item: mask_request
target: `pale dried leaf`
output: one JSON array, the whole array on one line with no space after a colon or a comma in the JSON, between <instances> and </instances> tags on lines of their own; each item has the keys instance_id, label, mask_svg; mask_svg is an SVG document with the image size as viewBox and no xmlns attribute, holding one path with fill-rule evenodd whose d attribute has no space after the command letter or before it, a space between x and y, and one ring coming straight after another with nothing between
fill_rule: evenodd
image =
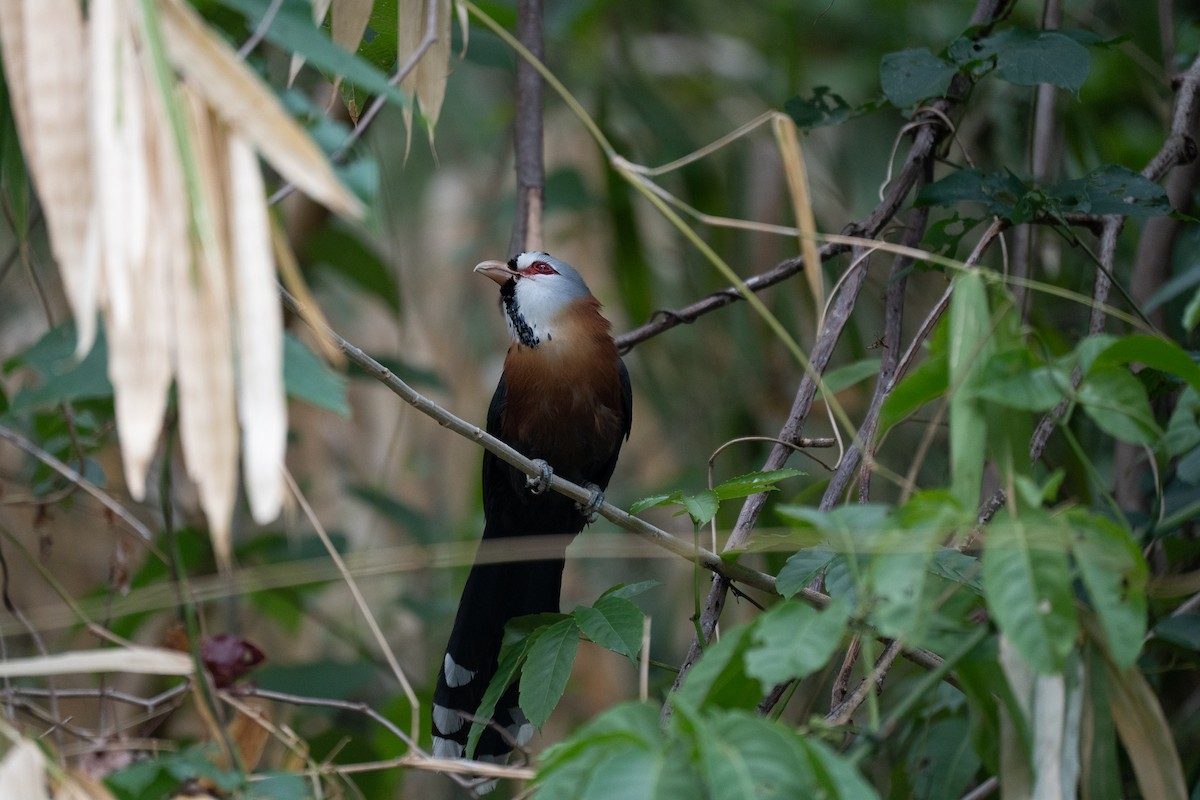
<instances>
[{"instance_id":1,"label":"pale dried leaf","mask_svg":"<svg viewBox=\"0 0 1200 800\"><path fill-rule=\"evenodd\" d=\"M115 0L94 0L89 6L92 103L91 128L100 246L107 299L104 310L109 349L108 370L114 389L115 409L127 484L136 500L145 497L145 475L158 440L171 377L167 339L164 277L159 263L147 258L150 233L149 138L156 125L168 124L158 118L147 127L145 98L155 96L144 86L126 3Z\"/></svg>"},{"instance_id":2,"label":"pale dried leaf","mask_svg":"<svg viewBox=\"0 0 1200 800\"><path fill-rule=\"evenodd\" d=\"M187 472L199 490L201 505L207 518L218 564L227 569L231 564L230 522L236 494L238 450L230 292L228 281L228 238L224 230L226 158L225 130L196 95L188 91L187 117L203 209L193 209L193 218L202 213L214 226L213 244L193 250L190 268L173 271L172 280L175 363L181 440Z\"/></svg>"},{"instance_id":3,"label":"pale dried leaf","mask_svg":"<svg viewBox=\"0 0 1200 800\"><path fill-rule=\"evenodd\" d=\"M333 211L360 218L365 212L361 201L342 185L324 155L299 124L288 115L275 95L237 56L228 44L211 32L192 6L183 0L162 0L160 8L164 39L173 64L194 88L203 95L227 125L249 140L262 155L284 178Z\"/></svg>"},{"instance_id":4,"label":"pale dried leaf","mask_svg":"<svg viewBox=\"0 0 1200 800\"><path fill-rule=\"evenodd\" d=\"M465 59L468 46L469 36L469 11L465 4L459 0L454 0L454 6L459 24L462 43L459 57L460 61Z\"/></svg>"},{"instance_id":5,"label":"pale dried leaf","mask_svg":"<svg viewBox=\"0 0 1200 800\"><path fill-rule=\"evenodd\" d=\"M139 646L127 646L100 650L70 651L50 655L24 658L16 658L0 661L0 677L6 678L111 672L158 675L171 675L184 676L193 674L193 661L189 654L163 648ZM18 797L23 795L12 795L0 792L0 797Z\"/></svg>"},{"instance_id":6,"label":"pale dried leaf","mask_svg":"<svg viewBox=\"0 0 1200 800\"><path fill-rule=\"evenodd\" d=\"M27 150L29 165L45 215L51 245L77 325L79 355L87 352L94 340L96 314L100 301L99 261L92 206L87 91L87 45L79 0L25 0L20 16L25 85L19 104L25 104L26 123L21 125L24 142L36 141L36 147Z\"/></svg>"},{"instance_id":7,"label":"pale dried leaf","mask_svg":"<svg viewBox=\"0 0 1200 800\"><path fill-rule=\"evenodd\" d=\"M329 10L332 0L311 0L313 23L319 27ZM287 82L289 89L293 84L295 79L305 62L304 56L299 53L294 53L291 57Z\"/></svg>"},{"instance_id":8,"label":"pale dried leaf","mask_svg":"<svg viewBox=\"0 0 1200 800\"><path fill-rule=\"evenodd\" d=\"M436 31L436 39L422 57L416 68L417 76L416 92L426 124L431 143L434 138L434 131L443 103L446 86L450 72L451 40L451 0L426 0L437 4Z\"/></svg>"},{"instance_id":9,"label":"pale dried leaf","mask_svg":"<svg viewBox=\"0 0 1200 800\"><path fill-rule=\"evenodd\" d=\"M774 131L780 152L799 235L799 245L805 260L805 274L819 315L823 313L825 298L823 274L816 244L816 229L808 175L795 123L785 114L776 114L773 120Z\"/></svg>"},{"instance_id":10,"label":"pale dried leaf","mask_svg":"<svg viewBox=\"0 0 1200 800\"><path fill-rule=\"evenodd\" d=\"M331 37L334 43L351 53L356 52L371 16L374 0L334 0L332 8L331 29Z\"/></svg>"},{"instance_id":11,"label":"pale dried leaf","mask_svg":"<svg viewBox=\"0 0 1200 800\"><path fill-rule=\"evenodd\" d=\"M398 0L397 64L403 66L415 54L423 38L426 25L426 0ZM402 118L405 128L405 148L404 157L406 161L411 146L413 111L413 103L408 103L401 107ZM400 86L407 96L415 100L418 70L415 66L401 81Z\"/></svg>"},{"instance_id":12,"label":"pale dried leaf","mask_svg":"<svg viewBox=\"0 0 1200 800\"><path fill-rule=\"evenodd\" d=\"M27 56L24 33L24 0L0 0L0 54L3 58L5 77L9 94L9 100L16 127L26 158L32 163L35 159L36 139L30 135L30 115L27 85L28 79L26 65Z\"/></svg>"},{"instance_id":13,"label":"pale dried leaf","mask_svg":"<svg viewBox=\"0 0 1200 800\"><path fill-rule=\"evenodd\" d=\"M314 335L318 351L329 362L339 367L344 364L345 359L341 351L328 333L331 327L305 282L295 255L286 236L279 226L272 226L272 243L275 256L284 285L295 298L298 304L298 313Z\"/></svg>"},{"instance_id":14,"label":"pale dried leaf","mask_svg":"<svg viewBox=\"0 0 1200 800\"><path fill-rule=\"evenodd\" d=\"M39 747L29 739L21 738L5 755L0 764L0 798L21 798L25 800L34 800L47 797L46 787L47 765L45 756Z\"/></svg>"},{"instance_id":15,"label":"pale dried leaf","mask_svg":"<svg viewBox=\"0 0 1200 800\"><path fill-rule=\"evenodd\" d=\"M73 771L61 779L56 788L53 795L53 800L113 800L114 796L104 785L97 780L87 775L77 771Z\"/></svg>"},{"instance_id":16,"label":"pale dried leaf","mask_svg":"<svg viewBox=\"0 0 1200 800\"><path fill-rule=\"evenodd\" d=\"M236 310L236 330L239 381L238 406L242 434L243 478L252 515L257 522L266 523L277 517L282 505L284 483L282 473L286 446L287 418L282 359L282 314L276 281L265 192L257 158L248 144L235 134L228 139L230 193L228 207L233 258L230 263Z\"/></svg>"}]
</instances>

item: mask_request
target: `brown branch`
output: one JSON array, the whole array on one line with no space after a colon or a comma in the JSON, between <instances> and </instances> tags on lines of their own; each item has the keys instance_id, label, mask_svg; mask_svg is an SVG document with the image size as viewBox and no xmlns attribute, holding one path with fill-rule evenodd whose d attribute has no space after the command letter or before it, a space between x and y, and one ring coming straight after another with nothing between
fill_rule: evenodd
<instances>
[{"instance_id":1,"label":"brown branch","mask_svg":"<svg viewBox=\"0 0 1200 800\"><path fill-rule=\"evenodd\" d=\"M543 103L543 82L539 73L527 59L522 58L517 61L515 92L514 144L516 180L516 206L509 249L512 255L528 250L542 250L541 218L544 201ZM543 20L542 0L518 0L517 36L521 43L540 61L544 61Z\"/></svg>"}]
</instances>

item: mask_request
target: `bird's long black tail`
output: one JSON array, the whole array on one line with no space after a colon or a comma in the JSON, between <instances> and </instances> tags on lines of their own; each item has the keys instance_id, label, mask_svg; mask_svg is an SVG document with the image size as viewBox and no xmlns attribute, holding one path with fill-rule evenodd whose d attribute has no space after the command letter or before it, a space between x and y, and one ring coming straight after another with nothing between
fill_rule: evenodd
<instances>
[{"instance_id":1,"label":"bird's long black tail","mask_svg":"<svg viewBox=\"0 0 1200 800\"><path fill-rule=\"evenodd\" d=\"M495 673L505 625L511 618L529 614L558 611L564 559L560 557L549 560L475 564L469 574L450 636L433 697L433 752L436 758L462 758L472 722L462 714L475 715L484 694ZM514 744L524 745L534 730L517 705L517 686L513 683L497 703L492 725L485 727L475 751L475 759L503 762ZM483 543L501 544L503 539L484 532Z\"/></svg>"}]
</instances>

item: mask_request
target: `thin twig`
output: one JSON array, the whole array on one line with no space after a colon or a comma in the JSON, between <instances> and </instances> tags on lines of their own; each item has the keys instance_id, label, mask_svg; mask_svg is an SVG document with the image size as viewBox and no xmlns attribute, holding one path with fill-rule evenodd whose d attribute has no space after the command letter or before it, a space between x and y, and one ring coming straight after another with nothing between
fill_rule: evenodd
<instances>
[{"instance_id":1,"label":"thin twig","mask_svg":"<svg viewBox=\"0 0 1200 800\"><path fill-rule=\"evenodd\" d=\"M237 51L237 57L244 60L261 42L270 28L284 0L272 0L252 34Z\"/></svg>"}]
</instances>

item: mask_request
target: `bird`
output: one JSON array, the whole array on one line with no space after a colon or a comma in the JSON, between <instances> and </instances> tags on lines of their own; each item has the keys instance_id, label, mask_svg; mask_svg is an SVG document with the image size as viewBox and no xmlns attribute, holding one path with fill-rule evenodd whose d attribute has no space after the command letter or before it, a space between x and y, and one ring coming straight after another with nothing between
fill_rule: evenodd
<instances>
[{"instance_id":1,"label":"bird","mask_svg":"<svg viewBox=\"0 0 1200 800\"><path fill-rule=\"evenodd\" d=\"M502 547L511 537L551 537L539 559L475 564L469 572L439 672L432 703L433 756L440 758L462 759L474 716L496 669L506 623L517 616L558 611L566 546L598 509L633 421L630 379L598 301L574 267L544 252L523 252L506 262L491 260L477 264L473 271L499 283L500 303L511 339L500 378L487 413L486 431L541 464L543 474L534 480L486 450L481 471L485 522L480 546ZM515 681L502 695L474 750L475 759L503 764L514 746L525 746L534 729L519 707ZM551 473L592 490L591 501L583 506L548 488Z\"/></svg>"}]
</instances>

